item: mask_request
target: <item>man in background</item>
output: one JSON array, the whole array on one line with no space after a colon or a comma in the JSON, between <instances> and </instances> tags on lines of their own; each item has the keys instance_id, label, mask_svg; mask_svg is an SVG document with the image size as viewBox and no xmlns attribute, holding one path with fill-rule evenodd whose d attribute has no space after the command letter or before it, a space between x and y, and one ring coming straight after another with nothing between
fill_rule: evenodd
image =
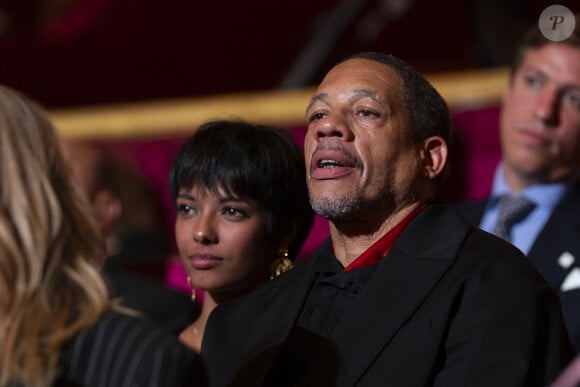
<instances>
[{"instance_id":1,"label":"man in background","mask_svg":"<svg viewBox=\"0 0 580 387\"><path fill-rule=\"evenodd\" d=\"M531 263L558 293L569 335L576 351L580 350L580 119L580 20L576 14L576 29L568 39L557 42L547 39L536 25L525 36L512 66L510 80L503 94L500 122L500 138L502 150L502 159L496 170L490 195L483 201L459 204L458 208L470 222L509 241L525 253Z\"/></svg>"}]
</instances>

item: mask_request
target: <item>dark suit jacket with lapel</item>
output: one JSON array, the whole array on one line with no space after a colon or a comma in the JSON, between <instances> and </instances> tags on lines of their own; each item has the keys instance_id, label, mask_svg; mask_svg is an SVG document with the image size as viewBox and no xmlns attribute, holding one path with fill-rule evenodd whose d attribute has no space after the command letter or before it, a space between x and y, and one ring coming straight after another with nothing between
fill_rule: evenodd
<instances>
[{"instance_id":1,"label":"dark suit jacket with lapel","mask_svg":"<svg viewBox=\"0 0 580 387\"><path fill-rule=\"evenodd\" d=\"M559 294L562 310L571 341L576 350L580 352L580 183L571 188L556 207L528 253L528 258L531 263ZM476 226L480 223L488 199L480 201L456 204L456 207L470 223ZM578 286L568 289L561 287L567 278L569 280L577 277L576 283ZM566 254L573 259L570 266L559 264L559 258Z\"/></svg>"},{"instance_id":2,"label":"dark suit jacket with lapel","mask_svg":"<svg viewBox=\"0 0 580 387\"><path fill-rule=\"evenodd\" d=\"M317 348L307 371L298 385L305 386L545 386L573 356L563 323L556 294L529 265L523 255L509 243L470 226L455 213L439 205L431 205L405 229L357 300L356 308L344 316L327 344ZM295 323L314 280L316 261L332 253L330 241L326 241L311 258L276 280L271 281L247 296L216 308L210 317L204 336L202 352L207 365L212 386L263 386Z\"/></svg>"}]
</instances>

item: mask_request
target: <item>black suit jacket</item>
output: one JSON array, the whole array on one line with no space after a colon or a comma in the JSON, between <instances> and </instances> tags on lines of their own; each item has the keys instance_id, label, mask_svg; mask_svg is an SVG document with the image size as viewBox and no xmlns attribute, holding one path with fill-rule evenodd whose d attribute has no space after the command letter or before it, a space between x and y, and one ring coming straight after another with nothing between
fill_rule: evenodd
<instances>
[{"instance_id":1,"label":"black suit jacket","mask_svg":"<svg viewBox=\"0 0 580 387\"><path fill-rule=\"evenodd\" d=\"M562 307L563 314L570 338L576 350L580 352L580 183L569 190L556 207L528 253L529 261L558 293ZM480 201L456 204L455 206L472 225L479 226L488 198ZM561 258L564 255L571 263L568 267ZM579 286L570 288L566 285L571 281ZM572 280L578 278L577 282Z\"/></svg>"},{"instance_id":2,"label":"black suit jacket","mask_svg":"<svg viewBox=\"0 0 580 387\"><path fill-rule=\"evenodd\" d=\"M345 315L328 341L316 346L309 369L301 378L300 386L542 386L554 378L573 355L563 324L557 296L528 263L521 252L503 240L470 226L455 213L439 205L431 205L415 218L400 236L357 300L356 308ZM264 386L280 352L293 329L314 279L317 260L332 253L330 241L326 241L312 257L281 277L266 284L247 296L216 308L208 321L201 351L207 364L211 386Z\"/></svg>"}]
</instances>

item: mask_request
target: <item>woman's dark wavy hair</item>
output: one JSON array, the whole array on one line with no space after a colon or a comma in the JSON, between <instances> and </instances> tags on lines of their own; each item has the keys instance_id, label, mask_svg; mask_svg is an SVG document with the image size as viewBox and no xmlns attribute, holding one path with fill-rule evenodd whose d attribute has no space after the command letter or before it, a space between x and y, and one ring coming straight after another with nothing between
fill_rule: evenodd
<instances>
[{"instance_id":1,"label":"woman's dark wavy hair","mask_svg":"<svg viewBox=\"0 0 580 387\"><path fill-rule=\"evenodd\" d=\"M186 144L181 148L172 165L169 176L169 188L175 204L180 188L190 189L194 187L204 188L215 194L222 190L228 195L253 201L268 211L271 216L270 228L274 239L283 234L296 224L300 225L297 237L289 247L289 254L292 259L296 257L312 226L314 214L309 203L303 153L287 131L263 125L255 125L241 121L220 120L208 122L199 127Z\"/></svg>"}]
</instances>

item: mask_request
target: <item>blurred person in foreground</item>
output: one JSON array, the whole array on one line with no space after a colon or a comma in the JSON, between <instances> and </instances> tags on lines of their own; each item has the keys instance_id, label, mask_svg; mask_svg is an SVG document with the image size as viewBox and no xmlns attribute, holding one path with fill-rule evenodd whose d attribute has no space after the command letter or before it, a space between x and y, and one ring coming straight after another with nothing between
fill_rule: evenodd
<instances>
[{"instance_id":1,"label":"blurred person in foreground","mask_svg":"<svg viewBox=\"0 0 580 387\"><path fill-rule=\"evenodd\" d=\"M341 62L328 72L307 107L308 130L304 142L308 189L313 210L330 220L330 237L312 257L296 265L294 269L233 302L217 306L209 317L201 353L208 366L210 386L259 386L546 386L573 356L563 322L557 296L528 263L520 251L503 240L469 225L454 211L437 201L439 183L447 162L447 146L451 133L449 112L443 98L414 68L392 56L376 53L360 53Z\"/></svg>"},{"instance_id":2,"label":"blurred person in foreground","mask_svg":"<svg viewBox=\"0 0 580 387\"><path fill-rule=\"evenodd\" d=\"M199 357L162 329L115 304L109 297L105 282L100 272L100 266L105 258L104 244L92 219L90 207L74 183L68 166L63 157L61 141L42 109L25 97L5 87L0 87L0 180L2 184L0 200L2 211L0 215L0 386L160 386L203 385L204 373Z\"/></svg>"},{"instance_id":3,"label":"blurred person in foreground","mask_svg":"<svg viewBox=\"0 0 580 387\"><path fill-rule=\"evenodd\" d=\"M527 32L516 55L512 68L509 82L503 94L500 119L500 135L502 158L496 169L490 195L485 200L458 204L458 208L472 224L503 237L519 248L548 283L558 292L568 333L576 351L580 351L580 20L576 14L576 27L570 38L557 42L547 39L536 24Z\"/></svg>"},{"instance_id":4,"label":"blurred person in foreground","mask_svg":"<svg viewBox=\"0 0 580 387\"><path fill-rule=\"evenodd\" d=\"M75 179L87 196L92 208L92 213L107 247L107 258L104 263L102 269L106 276L111 296L117 298L122 305L137 310L177 335L191 321L199 315L200 309L192 306L190 296L186 293L171 288L159 280L139 272L140 269L151 271L151 267L160 273L157 277L162 277L165 262L170 251L168 242L169 232L164 230L157 209L158 202L149 183L139 171L91 141L66 139L65 144L65 155L72 168Z\"/></svg>"},{"instance_id":5,"label":"blurred person in foreground","mask_svg":"<svg viewBox=\"0 0 580 387\"><path fill-rule=\"evenodd\" d=\"M253 290L264 283L290 269L312 226L314 214L309 204L302 152L289 133L281 129L239 121L211 121L202 125L182 148L173 163L170 173L170 188L177 213L175 225L176 241L192 287L203 292L201 315L182 331L180 339L196 351L200 350L207 320L212 310L219 304L229 302Z\"/></svg>"}]
</instances>

